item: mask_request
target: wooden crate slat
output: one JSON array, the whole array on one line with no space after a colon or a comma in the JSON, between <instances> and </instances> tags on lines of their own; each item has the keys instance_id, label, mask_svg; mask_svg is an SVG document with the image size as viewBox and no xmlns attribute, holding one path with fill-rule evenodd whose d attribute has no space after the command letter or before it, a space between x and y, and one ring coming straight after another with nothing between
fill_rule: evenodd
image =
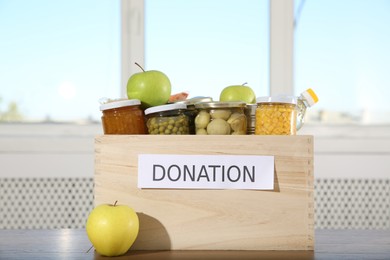
<instances>
[{"instance_id":1,"label":"wooden crate slat","mask_svg":"<svg viewBox=\"0 0 390 260\"><path fill-rule=\"evenodd\" d=\"M121 203L130 205L138 212L141 224L139 236L132 249L181 250L192 249L231 250L312 250L314 246L313 152L313 138L309 136L194 136L102 135L95 138L95 204L112 203L117 200ZM138 161L138 154L220 154L243 155L275 155L275 191L234 190L191 190L137 189Z\"/></svg>"}]
</instances>

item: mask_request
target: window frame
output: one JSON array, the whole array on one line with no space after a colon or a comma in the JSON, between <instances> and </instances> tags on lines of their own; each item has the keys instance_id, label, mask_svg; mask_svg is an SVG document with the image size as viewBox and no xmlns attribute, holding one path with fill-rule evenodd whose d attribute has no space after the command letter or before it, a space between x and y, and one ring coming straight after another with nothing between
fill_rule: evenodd
<instances>
[{"instance_id":1,"label":"window frame","mask_svg":"<svg viewBox=\"0 0 390 260\"><path fill-rule=\"evenodd\" d=\"M10 158L28 158L29 163L20 163L0 172L0 177L33 177L48 176L53 177L68 176L89 177L93 176L94 137L103 133L100 123L91 124L87 126L74 123L14 123L0 125L0 161L4 162ZM316 178L336 177L341 178L350 177L379 178L390 178L390 125L379 126L365 125L306 125L298 134L315 135L314 145ZM270 47L270 93L293 93L293 0L270 0ZM135 74L134 61L144 65L144 0L121 0L122 46L121 94L125 97L128 75ZM31 167L38 164L31 157L41 154L40 163L47 166L31 171ZM44 156L58 154L57 161L48 161ZM69 163L76 154L77 160L73 165ZM366 163L373 164L368 173ZM288 53L285 55L278 55L278 53ZM355 163L354 156L357 158Z\"/></svg>"},{"instance_id":2,"label":"window frame","mask_svg":"<svg viewBox=\"0 0 390 260\"><path fill-rule=\"evenodd\" d=\"M285 93L293 95L294 91L293 86L293 53L294 31L293 25L294 23L294 0L270 0L270 62L270 93ZM144 22L145 6L144 0L121 0L122 30L122 49L121 61L122 67L121 84L122 88L121 93L125 96L128 77L137 71L133 63L137 62L144 67L145 60L144 56L145 48Z\"/></svg>"}]
</instances>

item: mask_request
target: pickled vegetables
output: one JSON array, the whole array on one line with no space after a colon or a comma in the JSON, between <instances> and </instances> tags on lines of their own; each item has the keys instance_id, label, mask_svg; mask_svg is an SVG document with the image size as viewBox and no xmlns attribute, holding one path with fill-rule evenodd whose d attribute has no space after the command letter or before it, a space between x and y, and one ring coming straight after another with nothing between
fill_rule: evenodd
<instances>
[{"instance_id":1,"label":"pickled vegetables","mask_svg":"<svg viewBox=\"0 0 390 260\"><path fill-rule=\"evenodd\" d=\"M244 111L245 103L237 102L225 102L221 103L215 102L208 102L210 103L198 104L199 112L195 119L196 134L219 135L246 135L247 125L246 117L243 111Z\"/></svg>"}]
</instances>

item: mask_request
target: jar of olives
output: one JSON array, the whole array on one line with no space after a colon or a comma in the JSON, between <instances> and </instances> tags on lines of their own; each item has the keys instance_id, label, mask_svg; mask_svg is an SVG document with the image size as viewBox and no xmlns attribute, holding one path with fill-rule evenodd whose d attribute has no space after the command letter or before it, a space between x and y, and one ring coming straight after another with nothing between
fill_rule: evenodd
<instances>
[{"instance_id":1,"label":"jar of olives","mask_svg":"<svg viewBox=\"0 0 390 260\"><path fill-rule=\"evenodd\" d=\"M246 105L245 102L203 102L195 104L195 106L198 110L198 114L195 119L196 135L246 135L247 129L247 120L244 111Z\"/></svg>"},{"instance_id":2,"label":"jar of olives","mask_svg":"<svg viewBox=\"0 0 390 260\"><path fill-rule=\"evenodd\" d=\"M145 123L144 114L140 107L141 103L139 99L132 99L130 100L125 99L119 100L108 101L105 103L101 104L100 109L103 115L101 117L104 134L146 134L146 127Z\"/></svg>"},{"instance_id":3,"label":"jar of olives","mask_svg":"<svg viewBox=\"0 0 390 260\"><path fill-rule=\"evenodd\" d=\"M197 109L195 108L195 104L201 102L208 102L212 101L212 98L210 97L204 97L198 96L200 97L195 97L181 101L175 102L176 103L182 103L187 105L187 109L185 112L189 119L189 130L190 134L194 134L196 133L195 129L195 118L198 113Z\"/></svg>"},{"instance_id":4,"label":"jar of olives","mask_svg":"<svg viewBox=\"0 0 390 260\"><path fill-rule=\"evenodd\" d=\"M188 117L185 113L187 108L186 104L181 104L170 104L152 107L145 110L145 114L147 119L147 123L146 123L149 134L172 135L178 135L189 134L189 121Z\"/></svg>"},{"instance_id":5,"label":"jar of olives","mask_svg":"<svg viewBox=\"0 0 390 260\"><path fill-rule=\"evenodd\" d=\"M296 121L297 113L296 104L297 102L295 97L291 96L274 96L270 97L261 97L257 99L256 120L255 135L296 135Z\"/></svg>"}]
</instances>

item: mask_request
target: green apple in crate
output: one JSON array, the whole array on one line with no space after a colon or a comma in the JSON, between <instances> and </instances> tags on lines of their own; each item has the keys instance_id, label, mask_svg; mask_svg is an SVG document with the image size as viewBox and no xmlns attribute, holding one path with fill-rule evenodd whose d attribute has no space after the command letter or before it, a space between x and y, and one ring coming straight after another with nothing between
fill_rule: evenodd
<instances>
[{"instance_id":1,"label":"green apple in crate","mask_svg":"<svg viewBox=\"0 0 390 260\"><path fill-rule=\"evenodd\" d=\"M139 220L137 214L131 207L124 205L117 205L116 202L113 204L103 204L98 206L93 209L88 217L86 225L86 230L88 237L95 249L100 255L107 256L117 256L125 254L130 248L137 238L139 230Z\"/></svg>"},{"instance_id":2,"label":"green apple in crate","mask_svg":"<svg viewBox=\"0 0 390 260\"><path fill-rule=\"evenodd\" d=\"M171 92L171 84L169 79L163 72L155 70L146 71L137 63L135 64L142 69L142 72L136 73L131 76L128 80L127 87L127 95L129 99L138 99L142 102L142 107L145 108L166 104L170 98Z\"/></svg>"},{"instance_id":3,"label":"green apple in crate","mask_svg":"<svg viewBox=\"0 0 390 260\"><path fill-rule=\"evenodd\" d=\"M248 86L244 85L247 83L245 83L241 85L235 85L229 86L224 88L220 94L220 101L228 102L229 101L241 101L250 104L256 103L256 96L252 88Z\"/></svg>"}]
</instances>

